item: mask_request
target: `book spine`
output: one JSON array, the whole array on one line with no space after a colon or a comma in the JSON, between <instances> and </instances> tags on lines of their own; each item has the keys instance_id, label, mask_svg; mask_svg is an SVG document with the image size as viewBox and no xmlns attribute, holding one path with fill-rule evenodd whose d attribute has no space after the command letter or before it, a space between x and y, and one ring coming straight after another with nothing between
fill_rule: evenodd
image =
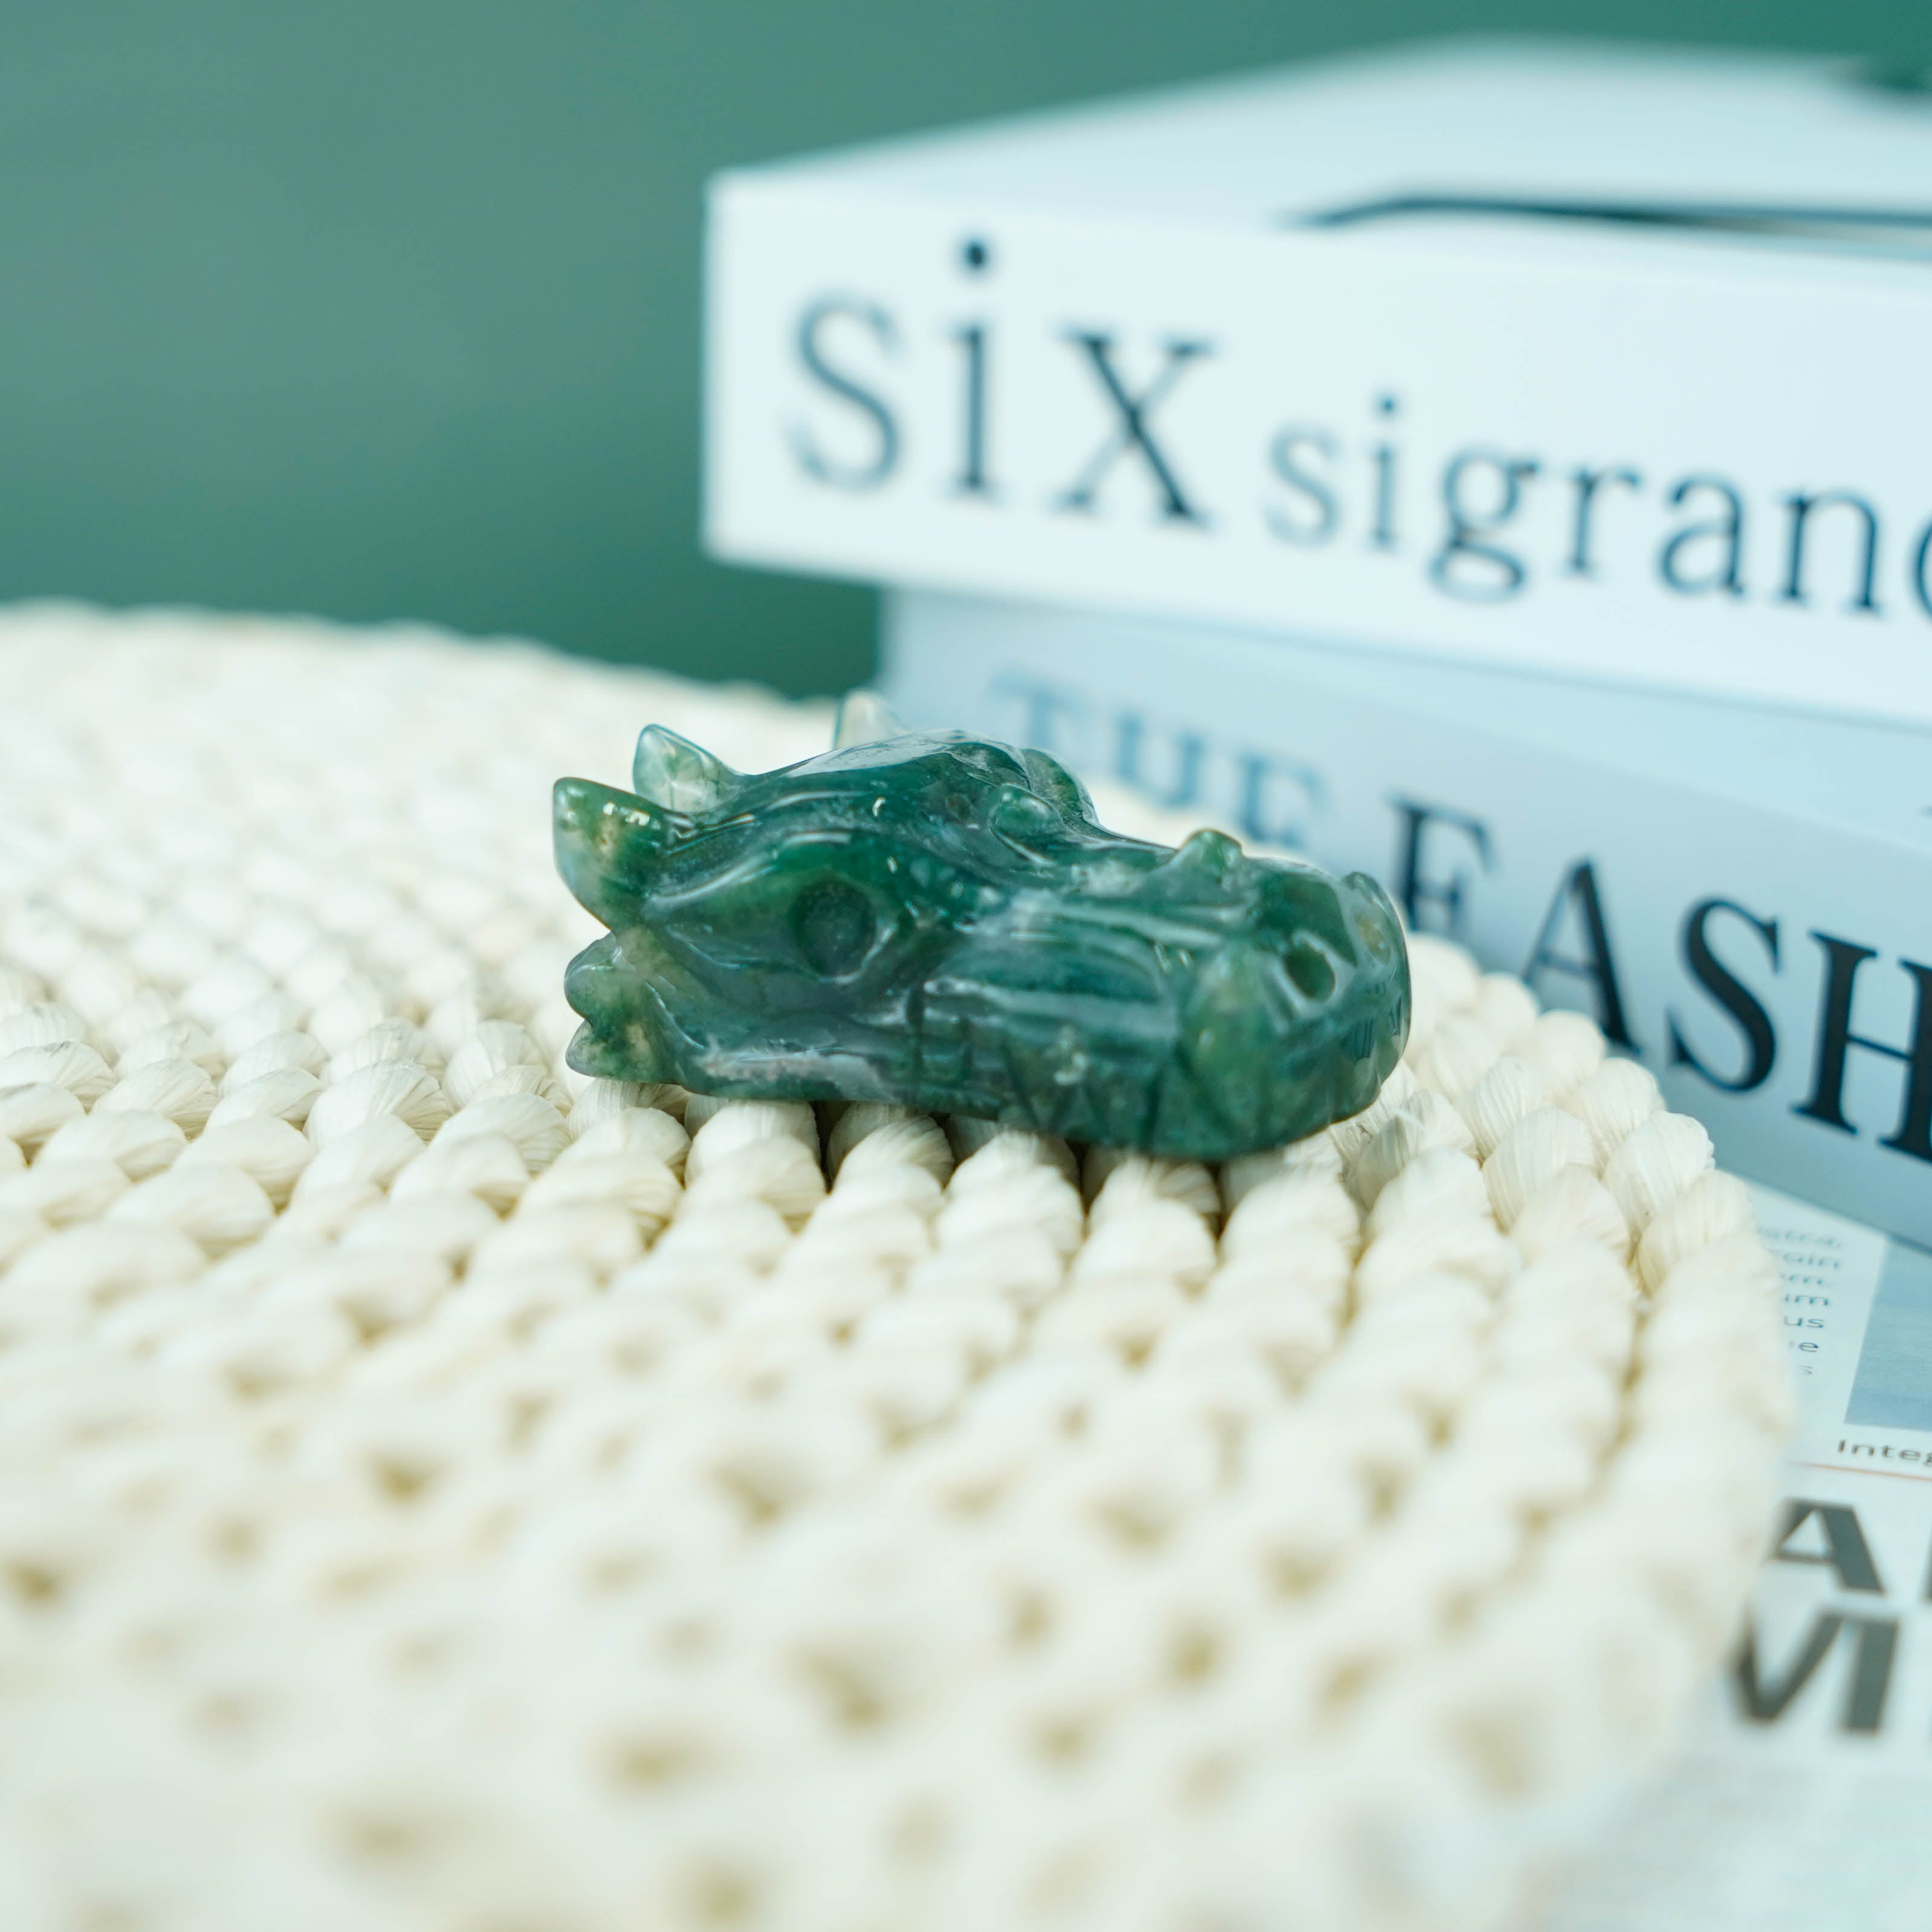
<instances>
[{"instance_id":1,"label":"book spine","mask_svg":"<svg viewBox=\"0 0 1932 1932\"><path fill-rule=\"evenodd\" d=\"M1385 881L1415 930L1454 938L1491 968L1521 974L1546 1003L1589 1012L1613 1042L1656 1072L1670 1105L1703 1120L1727 1166L1914 1241L1932 1245L1932 851L1635 771L1591 727L1588 690L1580 690L1573 748L1511 733L1504 707L1493 730L1449 723L1406 700L1400 682L1323 677L1319 652L1066 612L911 592L889 597L885 635L887 689L909 719L961 726L1048 749L1088 774L1127 784L1166 807L1193 808L1337 869L1364 869Z\"/></svg>"},{"instance_id":2,"label":"book spine","mask_svg":"<svg viewBox=\"0 0 1932 1932\"><path fill-rule=\"evenodd\" d=\"M1323 634L1564 672L1888 716L1932 718L1932 480L1922 457L1932 411L1922 348L1932 310L1922 272L1784 263L1661 242L1648 272L1358 230L1222 227L1055 212L1051 182L1021 206L893 196L874 174L812 168L725 176L713 187L710 233L707 533L724 558L894 582Z\"/></svg>"}]
</instances>

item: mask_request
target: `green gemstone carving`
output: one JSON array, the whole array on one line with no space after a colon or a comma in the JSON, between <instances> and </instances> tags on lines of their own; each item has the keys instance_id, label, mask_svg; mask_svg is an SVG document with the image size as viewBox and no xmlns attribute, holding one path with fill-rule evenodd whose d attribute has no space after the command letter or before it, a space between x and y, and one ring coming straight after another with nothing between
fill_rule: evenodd
<instances>
[{"instance_id":1,"label":"green gemstone carving","mask_svg":"<svg viewBox=\"0 0 1932 1932\"><path fill-rule=\"evenodd\" d=\"M775 772L746 776L662 727L643 732L631 792L567 778L555 788L555 842L560 869L574 896L611 930L572 962L566 992L584 1020L569 1060L584 1072L743 1098L869 1100L990 1118L1069 1138L1211 1161L1300 1138L1367 1106L1400 1055L1408 1030L1408 963L1394 907L1373 880L1249 856L1226 836L1202 830L1173 850L1102 830L1082 785L1048 754L947 733L908 734L866 693L848 700L832 752Z\"/></svg>"}]
</instances>

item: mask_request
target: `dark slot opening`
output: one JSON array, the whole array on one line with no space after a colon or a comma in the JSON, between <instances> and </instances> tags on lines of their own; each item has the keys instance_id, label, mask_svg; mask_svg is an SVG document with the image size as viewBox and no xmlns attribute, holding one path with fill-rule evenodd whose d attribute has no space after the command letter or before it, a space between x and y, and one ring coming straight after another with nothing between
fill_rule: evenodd
<instances>
[{"instance_id":1,"label":"dark slot opening","mask_svg":"<svg viewBox=\"0 0 1932 1932\"><path fill-rule=\"evenodd\" d=\"M1414 192L1282 218L1288 226L1334 229L1364 225L1384 219L1438 216L1485 217L1735 235L1801 242L1908 243L1922 238L1932 243L1932 208L1810 206L1744 202L1704 202L1552 198Z\"/></svg>"}]
</instances>

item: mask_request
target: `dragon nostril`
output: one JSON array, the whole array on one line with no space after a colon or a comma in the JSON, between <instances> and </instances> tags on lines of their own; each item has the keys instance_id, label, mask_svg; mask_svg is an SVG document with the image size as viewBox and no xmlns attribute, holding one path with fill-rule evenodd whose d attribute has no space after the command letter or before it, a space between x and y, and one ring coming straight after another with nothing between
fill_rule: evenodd
<instances>
[{"instance_id":1,"label":"dragon nostril","mask_svg":"<svg viewBox=\"0 0 1932 1932\"><path fill-rule=\"evenodd\" d=\"M1335 988L1336 975L1333 963L1319 948L1306 938L1293 941L1286 950L1283 962L1292 984L1306 998L1318 1000L1327 999Z\"/></svg>"}]
</instances>

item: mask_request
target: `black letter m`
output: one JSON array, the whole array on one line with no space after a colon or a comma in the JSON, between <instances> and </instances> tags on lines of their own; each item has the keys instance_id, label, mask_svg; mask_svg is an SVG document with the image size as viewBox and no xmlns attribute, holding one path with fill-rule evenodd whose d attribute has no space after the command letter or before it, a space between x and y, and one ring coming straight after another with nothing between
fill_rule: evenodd
<instances>
[{"instance_id":1,"label":"black letter m","mask_svg":"<svg viewBox=\"0 0 1932 1932\"><path fill-rule=\"evenodd\" d=\"M1871 1734L1881 1729L1897 1648L1898 1620L1857 1616L1820 1610L1799 1648L1780 1672L1767 1674L1759 1653L1759 1634L1755 1626L1748 1624L1732 1667L1733 1682L1743 1716L1755 1724L1771 1724L1781 1718L1821 1667L1842 1631L1850 1632L1852 1652L1851 1670L1839 1719L1840 1728L1851 1733Z\"/></svg>"}]
</instances>

